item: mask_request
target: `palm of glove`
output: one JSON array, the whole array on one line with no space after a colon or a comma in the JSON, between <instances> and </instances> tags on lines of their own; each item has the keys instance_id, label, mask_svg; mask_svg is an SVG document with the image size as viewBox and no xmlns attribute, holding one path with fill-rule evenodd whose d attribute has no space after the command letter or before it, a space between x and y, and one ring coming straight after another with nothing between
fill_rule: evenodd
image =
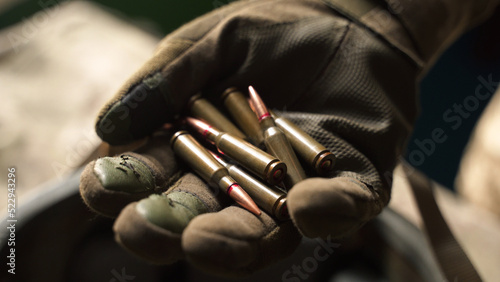
<instances>
[{"instance_id":1,"label":"palm of glove","mask_svg":"<svg viewBox=\"0 0 500 282\"><path fill-rule=\"evenodd\" d=\"M300 241L300 235L338 238L347 235L378 214L390 199L390 184L388 179L415 117L415 80L418 70L415 65L370 32L338 15L318 1L296 1L266 0L237 2L210 13L182 27L164 39L153 58L132 78L103 110L97 123L97 133L106 141L113 145L125 144L149 135L165 123L172 122L181 113L190 97L199 92L215 104L220 104L219 98L224 89L234 86L244 89L251 84L259 90L269 107L286 110L283 115L293 121L337 156L336 170L331 178L310 178L295 185L288 194L288 206L292 221L278 222L265 213L258 217L231 203L224 195L214 193L192 173L183 174L184 169L178 164L169 147L168 136L156 136L139 151L112 158L104 158L89 164L82 176L81 193L87 204L96 211L114 217L129 203L120 213L114 228L117 239L124 247L149 260L160 263L168 263L184 258L211 272L230 274L250 273L290 254ZM149 195L161 193L137 202Z\"/></svg>"}]
</instances>

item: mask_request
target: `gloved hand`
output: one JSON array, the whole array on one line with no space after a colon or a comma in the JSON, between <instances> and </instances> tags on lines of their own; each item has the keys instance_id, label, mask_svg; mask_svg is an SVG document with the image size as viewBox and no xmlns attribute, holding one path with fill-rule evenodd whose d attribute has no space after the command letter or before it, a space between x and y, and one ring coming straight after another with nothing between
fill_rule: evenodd
<instances>
[{"instance_id":1,"label":"gloved hand","mask_svg":"<svg viewBox=\"0 0 500 282\"><path fill-rule=\"evenodd\" d=\"M380 212L389 201L391 173L416 117L416 82L421 69L440 48L427 48L429 44L409 35L407 29L394 17L381 27L370 20L370 11L388 11L372 3L367 9L341 11L370 28L353 22L318 0L257 0L235 2L190 22L165 38L160 44L156 53L123 87L102 111L97 121L96 130L101 138L112 145L121 145L149 136L164 124L172 122L181 114L190 97L200 92L215 104L220 104L220 95L226 88L235 86L242 90L251 84L257 89L269 107L280 110L282 115L293 121L337 156L336 170L331 178L312 177L295 185L288 194L288 205L291 221L278 222L265 213L258 217L233 204L221 193L216 193L178 162L169 147L169 132L150 137L149 143L137 151L100 159L89 164L82 176L80 189L83 199L95 211L112 217L120 213L114 227L117 241L133 252L153 262L168 263L184 258L201 268L213 273L236 274L250 273L290 254L299 242L301 235L334 239L349 235ZM332 1L328 4L337 9L342 1ZM440 38L440 42L446 42L448 38Z\"/></svg>"}]
</instances>

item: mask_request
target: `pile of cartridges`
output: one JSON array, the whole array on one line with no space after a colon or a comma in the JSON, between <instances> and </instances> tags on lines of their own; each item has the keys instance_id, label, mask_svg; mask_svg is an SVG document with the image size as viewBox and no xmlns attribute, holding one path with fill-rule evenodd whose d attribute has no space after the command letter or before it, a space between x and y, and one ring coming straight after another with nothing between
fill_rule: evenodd
<instances>
[{"instance_id":1,"label":"pile of cartridges","mask_svg":"<svg viewBox=\"0 0 500 282\"><path fill-rule=\"evenodd\" d=\"M249 98L234 88L227 89L222 96L224 104L236 123L245 133L241 132L234 124L205 99L198 95L191 99L188 107L190 116L185 119L189 127L193 128L203 140L212 144L218 153L208 150L199 143L186 131L177 131L170 141L174 152L211 186L222 190L240 205L256 215L261 213L259 207L279 220L286 220L288 216L286 204L286 191L301 180L306 179L306 175L296 154L319 176L328 175L333 169L336 156L290 121L269 111L255 89L249 86Z\"/></svg>"}]
</instances>

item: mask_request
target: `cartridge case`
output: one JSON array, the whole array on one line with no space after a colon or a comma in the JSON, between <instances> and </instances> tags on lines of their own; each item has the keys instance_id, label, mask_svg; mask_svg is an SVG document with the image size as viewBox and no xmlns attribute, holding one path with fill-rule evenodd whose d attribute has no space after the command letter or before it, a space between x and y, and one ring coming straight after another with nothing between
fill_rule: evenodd
<instances>
[{"instance_id":1,"label":"cartridge case","mask_svg":"<svg viewBox=\"0 0 500 282\"><path fill-rule=\"evenodd\" d=\"M228 88L221 96L223 102L227 110L230 114L233 119L236 123L244 132L248 136L252 143L259 147L263 146L264 140L263 134L259 124L259 122L255 114L251 108L246 97L239 91L235 88ZM221 127L220 129L224 131ZM214 124L216 127L218 126Z\"/></svg>"},{"instance_id":2,"label":"cartridge case","mask_svg":"<svg viewBox=\"0 0 500 282\"><path fill-rule=\"evenodd\" d=\"M210 124L225 132L228 132L242 139L246 138L246 135L242 132L227 118L209 102L209 101L197 94L198 95L193 96L188 103L188 108L192 116L205 121Z\"/></svg>"},{"instance_id":3,"label":"cartridge case","mask_svg":"<svg viewBox=\"0 0 500 282\"><path fill-rule=\"evenodd\" d=\"M285 220L289 218L286 202L286 193L274 187L270 187L264 184L240 168L236 165L228 163L219 156L214 155L217 160L229 171L230 176L234 178L256 203L260 207L269 214L280 220Z\"/></svg>"},{"instance_id":4,"label":"cartridge case","mask_svg":"<svg viewBox=\"0 0 500 282\"><path fill-rule=\"evenodd\" d=\"M203 179L212 187L220 187L220 184L231 184L237 182L228 178L229 176L227 169L220 165L220 163L186 131L180 131L175 133L171 140L171 145L174 152L179 156Z\"/></svg>"},{"instance_id":5,"label":"cartridge case","mask_svg":"<svg viewBox=\"0 0 500 282\"><path fill-rule=\"evenodd\" d=\"M305 173L290 143L286 136L275 124L272 117L268 116L260 121L261 126L263 130L265 143L267 149L272 155L277 157L285 163L287 167L287 174L284 180L285 187L289 189L299 182L305 179L306 177Z\"/></svg>"},{"instance_id":6,"label":"cartridge case","mask_svg":"<svg viewBox=\"0 0 500 282\"><path fill-rule=\"evenodd\" d=\"M292 146L300 157L314 169L319 176L326 176L333 170L336 160L335 155L292 122L285 118L277 115L270 111L271 114L274 119L276 124L285 134Z\"/></svg>"},{"instance_id":7,"label":"cartridge case","mask_svg":"<svg viewBox=\"0 0 500 282\"><path fill-rule=\"evenodd\" d=\"M175 133L171 140L171 145L174 152L179 156L202 178L211 186L222 190L240 205L251 212L257 215L261 214L260 210L252 199L229 174L228 170L220 163L215 159L213 155L204 148L189 134L185 131L180 131Z\"/></svg>"},{"instance_id":8,"label":"cartridge case","mask_svg":"<svg viewBox=\"0 0 500 282\"><path fill-rule=\"evenodd\" d=\"M277 185L281 183L286 175L287 171L287 167L285 163L281 161L277 158L265 152L244 140L226 132L222 132L215 128L210 126L202 121L191 118L187 118L188 123L201 133L206 139L212 143L225 155L235 160L250 171L263 179L268 183L273 185Z\"/></svg>"},{"instance_id":9,"label":"cartridge case","mask_svg":"<svg viewBox=\"0 0 500 282\"><path fill-rule=\"evenodd\" d=\"M285 187L289 189L299 182L305 179L306 177L305 173L293 149L286 136L276 125L265 104L259 95L253 87L249 85L250 102L252 106L252 109L258 117L259 123L264 136L264 142L268 151L273 155L277 157L287 165L287 174L284 180Z\"/></svg>"},{"instance_id":10,"label":"cartridge case","mask_svg":"<svg viewBox=\"0 0 500 282\"><path fill-rule=\"evenodd\" d=\"M213 139L214 143L219 150L229 157L237 161L244 167L263 178L268 184L277 185L281 183L287 175L287 167L285 163L273 156L263 151L249 143L239 138L228 133L221 133Z\"/></svg>"}]
</instances>

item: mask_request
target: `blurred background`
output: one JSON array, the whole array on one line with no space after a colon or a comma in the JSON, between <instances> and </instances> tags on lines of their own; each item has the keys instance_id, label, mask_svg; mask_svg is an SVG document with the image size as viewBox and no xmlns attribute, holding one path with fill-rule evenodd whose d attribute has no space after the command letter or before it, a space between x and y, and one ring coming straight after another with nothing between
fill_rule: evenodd
<instances>
[{"instance_id":1,"label":"blurred background","mask_svg":"<svg viewBox=\"0 0 500 282\"><path fill-rule=\"evenodd\" d=\"M18 204L32 203L41 196L36 193L71 175L100 142L94 131L94 120L100 108L116 91L126 79L150 57L159 39L195 17L230 2L226 0L104 1L0 0L0 168L16 167ZM424 78L420 86L421 114L407 148L405 157L408 162L448 189L452 191L462 155L474 127L500 80L500 14L497 9L496 16L467 33L448 49ZM112 240L111 220L97 219L82 205L75 214L93 220L92 224L103 222L92 227L108 237L104 240L93 233L82 245L89 250L95 249L95 253L71 255L73 260L90 263L85 259L104 249L111 254L122 254L123 250L109 244ZM46 233L46 249L37 249L35 245L25 245L26 251L38 250L41 257L61 239ZM443 142L435 142L432 135L435 130L443 132L447 139ZM78 236L78 227L69 224L58 226L60 233L72 229ZM130 259L127 265L139 265L131 272L140 277L140 262ZM7 200L3 190L0 194L0 209L5 212ZM75 268L72 273L77 277L90 274ZM6 183L7 172L0 174L0 183ZM18 215L28 214L27 207L18 210ZM49 215L55 218L63 216L54 210ZM120 272L120 267L126 262L117 262L115 271ZM102 275L111 278L109 266ZM72 203L82 203L77 194ZM168 274L169 268L161 268L159 272ZM107 257L103 256L94 262L94 266ZM87 279L101 278L100 273ZM43 272L45 263L37 267ZM88 219L79 228L85 229ZM69 256L61 256L61 262Z\"/></svg>"}]
</instances>

